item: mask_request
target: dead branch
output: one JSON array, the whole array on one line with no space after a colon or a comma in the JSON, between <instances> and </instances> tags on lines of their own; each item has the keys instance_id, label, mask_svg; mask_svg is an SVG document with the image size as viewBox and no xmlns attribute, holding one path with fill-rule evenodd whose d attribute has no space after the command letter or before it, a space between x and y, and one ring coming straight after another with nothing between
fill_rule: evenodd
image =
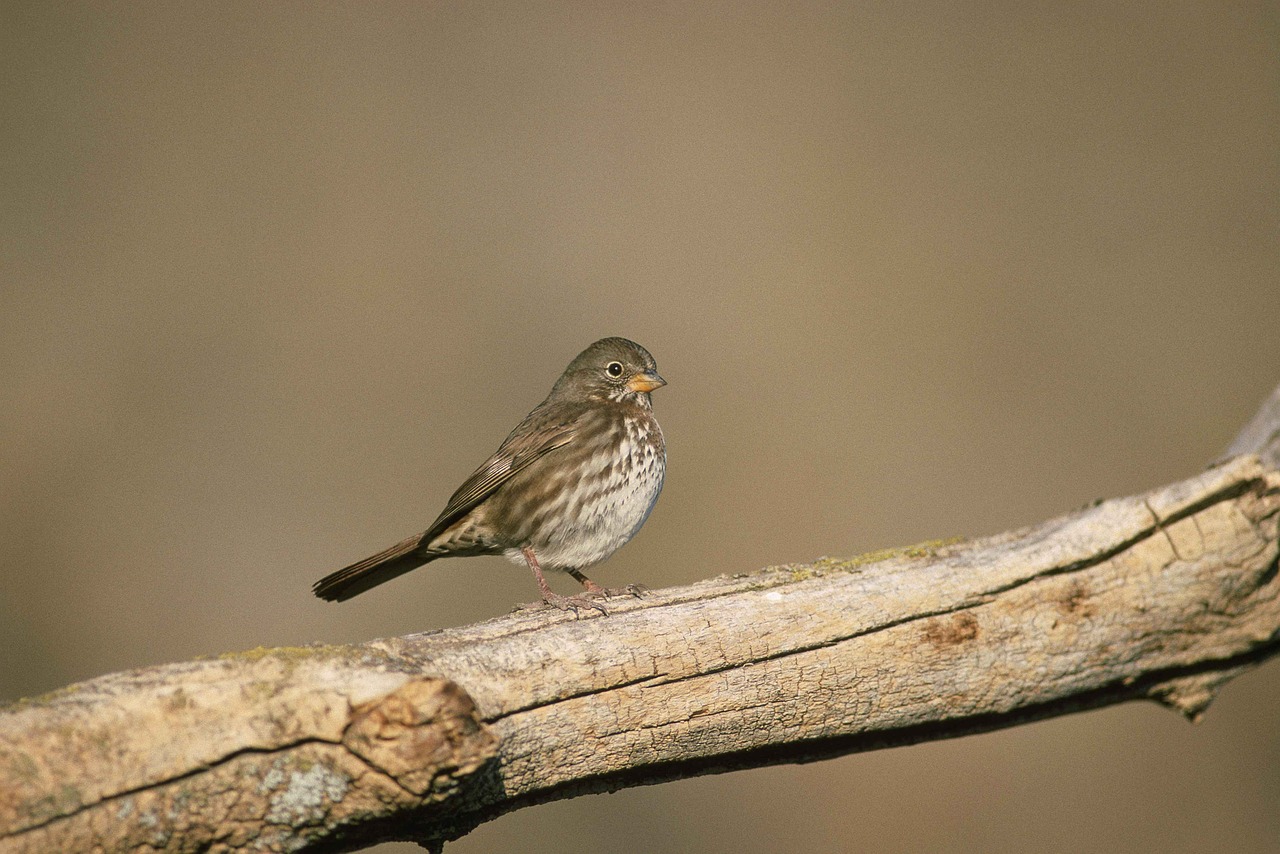
<instances>
[{"instance_id":1,"label":"dead branch","mask_svg":"<svg viewBox=\"0 0 1280 854\"><path fill-rule=\"evenodd\" d=\"M392 839L416 839L434 847L501 813L547 800L662 780L944 738L1139 698L1152 698L1197 719L1222 684L1280 649L1280 387L1218 465L1189 479L1134 497L1110 500L1026 529L977 540L926 544L853 558L786 566L654 592L641 600L615 600L611 616L578 618L552 610L524 611L473 626L352 645L268 649L108 675L0 709L0 851L340 851Z\"/></svg>"}]
</instances>

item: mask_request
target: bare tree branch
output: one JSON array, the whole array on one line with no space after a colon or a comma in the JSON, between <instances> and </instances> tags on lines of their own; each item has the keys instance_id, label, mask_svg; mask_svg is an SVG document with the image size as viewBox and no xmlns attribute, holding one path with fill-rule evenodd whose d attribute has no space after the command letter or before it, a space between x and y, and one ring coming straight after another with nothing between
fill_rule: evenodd
<instances>
[{"instance_id":1,"label":"bare tree branch","mask_svg":"<svg viewBox=\"0 0 1280 854\"><path fill-rule=\"evenodd\" d=\"M1202 474L1143 495L1106 501L1036 526L978 540L938 543L710 580L615 603L608 618L532 609L465 628L350 645L267 649L110 675L0 709L0 851L339 851L393 839L415 839L435 847L496 815L538 802L655 781L956 736L1137 698L1152 698L1196 719L1222 684L1280 649L1280 392L1279 388L1220 463Z\"/></svg>"}]
</instances>

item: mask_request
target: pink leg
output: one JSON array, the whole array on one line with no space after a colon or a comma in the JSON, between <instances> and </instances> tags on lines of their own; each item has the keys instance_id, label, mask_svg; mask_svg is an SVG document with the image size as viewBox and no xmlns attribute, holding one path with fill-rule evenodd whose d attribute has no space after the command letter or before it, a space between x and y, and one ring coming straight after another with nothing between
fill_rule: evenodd
<instances>
[{"instance_id":1,"label":"pink leg","mask_svg":"<svg viewBox=\"0 0 1280 854\"><path fill-rule=\"evenodd\" d=\"M604 595L608 592L597 583L588 578L582 573L575 569L566 569L567 573L580 583L582 584L588 594Z\"/></svg>"},{"instance_id":2,"label":"pink leg","mask_svg":"<svg viewBox=\"0 0 1280 854\"><path fill-rule=\"evenodd\" d=\"M536 555L531 547L523 547L521 551L537 582L543 601L561 610L574 610L576 614L583 607L595 609L607 615L607 611L603 605L597 602L580 597L566 597L555 593L551 590L539 565Z\"/></svg>"},{"instance_id":3,"label":"pink leg","mask_svg":"<svg viewBox=\"0 0 1280 854\"><path fill-rule=\"evenodd\" d=\"M605 589L579 571L571 568L565 571L584 586L587 595L601 596L606 598L623 595L630 595L639 598L649 591L642 585L632 584L620 589Z\"/></svg>"}]
</instances>

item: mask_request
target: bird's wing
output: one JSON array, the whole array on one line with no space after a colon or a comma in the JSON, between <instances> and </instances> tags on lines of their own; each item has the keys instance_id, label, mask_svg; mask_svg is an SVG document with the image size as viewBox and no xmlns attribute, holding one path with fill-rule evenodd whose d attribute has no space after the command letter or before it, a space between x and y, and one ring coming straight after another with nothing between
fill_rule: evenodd
<instances>
[{"instance_id":1,"label":"bird's wing","mask_svg":"<svg viewBox=\"0 0 1280 854\"><path fill-rule=\"evenodd\" d=\"M439 516L422 538L423 543L428 542L483 501L523 469L545 455L572 442L577 432L576 419L546 425L527 432L517 429L490 458L467 479L452 496Z\"/></svg>"}]
</instances>

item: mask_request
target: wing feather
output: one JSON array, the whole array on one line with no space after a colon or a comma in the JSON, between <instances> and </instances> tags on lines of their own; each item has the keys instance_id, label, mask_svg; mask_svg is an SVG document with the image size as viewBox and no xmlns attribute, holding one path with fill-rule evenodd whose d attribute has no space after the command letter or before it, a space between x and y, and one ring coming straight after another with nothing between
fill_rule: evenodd
<instances>
[{"instance_id":1,"label":"wing feather","mask_svg":"<svg viewBox=\"0 0 1280 854\"><path fill-rule=\"evenodd\" d=\"M577 426L574 420L552 425L547 429L527 432L515 431L492 456L473 473L455 492L438 518L422 536L422 543L428 542L486 499L518 473L543 456L572 442L577 433Z\"/></svg>"}]
</instances>

